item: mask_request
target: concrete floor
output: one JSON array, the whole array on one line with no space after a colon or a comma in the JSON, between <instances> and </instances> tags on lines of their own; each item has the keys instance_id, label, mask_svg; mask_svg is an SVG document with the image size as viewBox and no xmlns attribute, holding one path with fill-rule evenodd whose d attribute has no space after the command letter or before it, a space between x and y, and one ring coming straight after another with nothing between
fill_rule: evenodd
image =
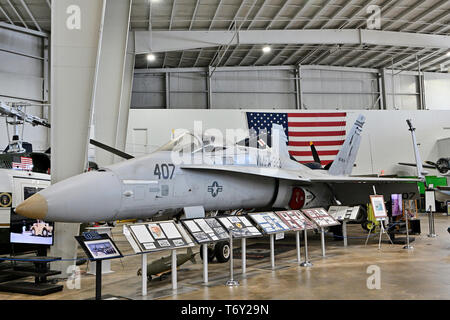
<instances>
[{"instance_id":1,"label":"concrete floor","mask_svg":"<svg viewBox=\"0 0 450 320\"><path fill-rule=\"evenodd\" d=\"M114 273L103 276L103 294L123 297L131 299L220 299L225 300L248 299L420 299L450 299L450 234L446 231L450 224L449 217L436 214L436 228L437 238L428 238L428 223L426 217L421 217L422 234L412 244L415 248L410 251L402 249L403 245L390 245L384 235L381 250L378 250L378 236L371 238L368 245L364 246L365 234L359 225L349 225L349 236L359 238L349 240L349 247L343 247L342 241L334 241L332 237L327 236L326 258L321 256L320 235L309 232L308 240L310 256L313 267L305 268L296 265L295 237L287 234L285 239L276 241L275 247L280 244L291 245L292 249L276 255L276 271L270 270L270 257L259 260L247 260L247 273L245 277L241 276L240 259L235 259L235 269L236 277L240 282L240 286L231 288L224 285L229 276L229 264L209 263L209 284L204 286L202 279L202 264L199 257L196 265L188 262L179 268L178 275L178 290L173 292L169 275L165 280L153 279L148 285L148 297L141 297L141 277L135 276L141 262L139 255L111 261ZM86 274L87 266L83 265L81 269L81 288L71 290L65 285L63 292L41 297L19 294L0 293L0 300L39 299L48 300L72 299L76 300L93 298L95 291L95 276ZM369 275L366 268L374 264L380 268L381 286L379 290L366 288ZM121 228L114 228L113 237L124 254L132 253L132 249L121 233ZM248 246L252 243L264 243L269 247L268 237L248 240ZM169 254L164 252L149 255L149 260ZM302 245L302 261L304 252ZM197 246L194 251L199 251Z\"/></svg>"}]
</instances>

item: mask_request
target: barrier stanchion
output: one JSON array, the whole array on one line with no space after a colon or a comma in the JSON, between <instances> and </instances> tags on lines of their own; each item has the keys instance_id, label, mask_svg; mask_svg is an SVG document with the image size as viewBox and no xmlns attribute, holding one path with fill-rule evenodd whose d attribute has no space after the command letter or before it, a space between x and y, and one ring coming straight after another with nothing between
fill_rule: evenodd
<instances>
[{"instance_id":1,"label":"barrier stanchion","mask_svg":"<svg viewBox=\"0 0 450 320\"><path fill-rule=\"evenodd\" d=\"M172 266L171 264L172 270L172 288L173 290L177 290L177 252L176 250L172 250Z\"/></svg>"},{"instance_id":2,"label":"barrier stanchion","mask_svg":"<svg viewBox=\"0 0 450 320\"><path fill-rule=\"evenodd\" d=\"M305 267L310 267L314 265L309 261L308 249L307 236L307 230L305 227L304 231L305 249L305 260L304 262L300 264L300 266Z\"/></svg>"},{"instance_id":3,"label":"barrier stanchion","mask_svg":"<svg viewBox=\"0 0 450 320\"><path fill-rule=\"evenodd\" d=\"M142 255L142 269L141 267L142 273L142 296L147 296L147 280L148 282L147 273L147 254L145 253L143 254Z\"/></svg>"},{"instance_id":4,"label":"barrier stanchion","mask_svg":"<svg viewBox=\"0 0 450 320\"><path fill-rule=\"evenodd\" d=\"M233 255L233 231L231 228L229 231L230 253L230 261L229 259L230 265L230 279L226 282L226 286L238 286L239 284L239 282L238 281L234 279L234 270L233 266L234 262Z\"/></svg>"}]
</instances>

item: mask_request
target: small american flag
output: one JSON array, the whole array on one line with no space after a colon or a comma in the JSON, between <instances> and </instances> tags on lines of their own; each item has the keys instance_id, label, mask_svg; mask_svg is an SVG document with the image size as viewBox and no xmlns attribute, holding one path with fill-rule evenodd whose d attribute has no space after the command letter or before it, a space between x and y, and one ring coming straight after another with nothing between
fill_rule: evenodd
<instances>
[{"instance_id":1,"label":"small american flag","mask_svg":"<svg viewBox=\"0 0 450 320\"><path fill-rule=\"evenodd\" d=\"M12 168L18 170L31 171L33 168L33 163L32 158L28 157L20 157L21 162L12 162Z\"/></svg>"},{"instance_id":2,"label":"small american flag","mask_svg":"<svg viewBox=\"0 0 450 320\"><path fill-rule=\"evenodd\" d=\"M258 133L262 130L266 131L269 136L271 135L272 122L282 125L288 138L288 148L289 152L295 159L301 163L306 163L314 161L310 147L310 142L314 143L320 157L322 165L326 165L334 160L344 142L346 134L346 118L347 114L344 112L320 112L316 113L304 112L278 113L270 112L247 112L248 129L253 129Z\"/></svg>"}]
</instances>

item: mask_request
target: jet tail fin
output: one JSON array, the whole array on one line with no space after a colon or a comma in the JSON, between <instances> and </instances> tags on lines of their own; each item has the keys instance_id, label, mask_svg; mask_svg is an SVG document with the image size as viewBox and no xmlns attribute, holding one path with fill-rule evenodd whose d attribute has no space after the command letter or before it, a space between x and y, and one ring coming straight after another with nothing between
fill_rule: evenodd
<instances>
[{"instance_id":1,"label":"jet tail fin","mask_svg":"<svg viewBox=\"0 0 450 320\"><path fill-rule=\"evenodd\" d=\"M352 171L360 145L362 128L365 122L365 117L360 114L354 124L339 152L335 159L328 170L329 174L337 176L338 175L350 175Z\"/></svg>"},{"instance_id":2,"label":"jet tail fin","mask_svg":"<svg viewBox=\"0 0 450 320\"><path fill-rule=\"evenodd\" d=\"M194 264L196 264L197 263L195 258L195 254L193 253L192 248L188 247L187 250L186 254L191 256L191 258L189 260Z\"/></svg>"},{"instance_id":3,"label":"jet tail fin","mask_svg":"<svg viewBox=\"0 0 450 320\"><path fill-rule=\"evenodd\" d=\"M283 126L278 124L273 123L272 125L271 146L274 159L279 159L281 169L282 168L290 169L288 168L295 169L299 167L299 163L292 159L289 153L287 144L288 140L284 130Z\"/></svg>"}]
</instances>

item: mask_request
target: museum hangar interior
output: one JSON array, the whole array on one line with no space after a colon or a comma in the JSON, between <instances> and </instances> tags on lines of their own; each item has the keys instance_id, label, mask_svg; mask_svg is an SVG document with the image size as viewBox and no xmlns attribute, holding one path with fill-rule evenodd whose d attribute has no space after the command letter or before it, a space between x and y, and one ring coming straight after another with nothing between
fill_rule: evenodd
<instances>
[{"instance_id":1,"label":"museum hangar interior","mask_svg":"<svg viewBox=\"0 0 450 320\"><path fill-rule=\"evenodd\" d=\"M0 121L0 248L0 300L248 300L359 299L382 300L450 299L449 261L450 161L450 1L439 0L0 0L0 114L6 121Z\"/></svg>"}]
</instances>

